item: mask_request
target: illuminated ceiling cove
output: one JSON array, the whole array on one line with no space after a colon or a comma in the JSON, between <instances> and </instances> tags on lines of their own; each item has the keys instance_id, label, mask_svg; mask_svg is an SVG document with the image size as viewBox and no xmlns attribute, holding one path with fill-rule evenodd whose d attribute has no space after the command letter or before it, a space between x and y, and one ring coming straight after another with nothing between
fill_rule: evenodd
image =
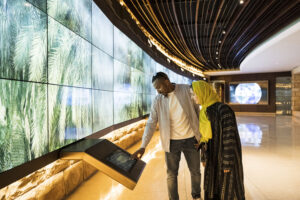
<instances>
[{"instance_id":1,"label":"illuminated ceiling cove","mask_svg":"<svg viewBox=\"0 0 300 200\"><path fill-rule=\"evenodd\" d=\"M297 0L282 1L274 0L263 1L259 0L163 0L115 0L125 9L142 33L148 37L153 45L157 47L162 53L179 66L194 73L235 70L239 70L242 62L249 53L256 47L300 17L300 2Z\"/></svg>"}]
</instances>

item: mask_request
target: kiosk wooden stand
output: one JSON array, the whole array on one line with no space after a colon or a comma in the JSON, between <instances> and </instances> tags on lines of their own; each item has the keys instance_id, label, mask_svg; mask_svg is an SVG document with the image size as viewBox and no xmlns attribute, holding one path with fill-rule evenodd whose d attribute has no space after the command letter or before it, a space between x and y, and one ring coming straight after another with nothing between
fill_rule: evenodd
<instances>
[{"instance_id":1,"label":"kiosk wooden stand","mask_svg":"<svg viewBox=\"0 0 300 200\"><path fill-rule=\"evenodd\" d=\"M63 149L60 153L61 159L81 159L85 161L110 177L123 185L128 188L132 190L134 189L145 167L146 163L140 160L131 159L131 154L105 139L84 139Z\"/></svg>"}]
</instances>

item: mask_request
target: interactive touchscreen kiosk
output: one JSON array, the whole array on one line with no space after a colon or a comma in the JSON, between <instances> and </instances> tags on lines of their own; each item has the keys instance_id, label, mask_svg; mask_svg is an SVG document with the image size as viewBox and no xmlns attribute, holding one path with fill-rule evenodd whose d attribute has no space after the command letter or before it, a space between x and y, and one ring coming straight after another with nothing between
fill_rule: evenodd
<instances>
[{"instance_id":1,"label":"interactive touchscreen kiosk","mask_svg":"<svg viewBox=\"0 0 300 200\"><path fill-rule=\"evenodd\" d=\"M146 164L140 160L131 159L131 154L105 139L84 139L63 149L60 153L62 159L82 159L96 168L101 171L128 188L133 190Z\"/></svg>"}]
</instances>

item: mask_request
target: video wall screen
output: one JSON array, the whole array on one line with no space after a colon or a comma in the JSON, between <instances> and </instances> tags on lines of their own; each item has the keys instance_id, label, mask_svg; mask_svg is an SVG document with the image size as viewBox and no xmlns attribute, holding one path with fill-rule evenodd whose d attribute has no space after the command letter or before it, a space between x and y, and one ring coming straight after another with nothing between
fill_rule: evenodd
<instances>
[{"instance_id":1,"label":"video wall screen","mask_svg":"<svg viewBox=\"0 0 300 200\"><path fill-rule=\"evenodd\" d=\"M229 103L232 104L236 104L263 105L267 105L268 103L268 81L266 80L264 81L244 82L230 82L229 85Z\"/></svg>"},{"instance_id":2,"label":"video wall screen","mask_svg":"<svg viewBox=\"0 0 300 200\"><path fill-rule=\"evenodd\" d=\"M59 86L53 85L48 85L48 92L49 128L49 135L50 151L55 150L80 139L91 134L92 132L92 111L91 90L87 89L72 87Z\"/></svg>"},{"instance_id":3,"label":"video wall screen","mask_svg":"<svg viewBox=\"0 0 300 200\"><path fill-rule=\"evenodd\" d=\"M93 2L92 5L92 44L94 45L111 56L113 56L114 48L114 41L113 43L114 37L114 27L113 25L100 9L99 9L97 5Z\"/></svg>"},{"instance_id":4,"label":"video wall screen","mask_svg":"<svg viewBox=\"0 0 300 200\"><path fill-rule=\"evenodd\" d=\"M91 41L91 28L92 16L91 18L92 10L92 0L83 0L77 1L79 0L73 1L75 0L47 0L47 11L48 15L75 33L79 35L89 41Z\"/></svg>"},{"instance_id":5,"label":"video wall screen","mask_svg":"<svg viewBox=\"0 0 300 200\"><path fill-rule=\"evenodd\" d=\"M47 28L47 15L32 5L25 1L9 1L0 1L0 74L0 78L41 82L46 82L47 78Z\"/></svg>"},{"instance_id":6,"label":"video wall screen","mask_svg":"<svg viewBox=\"0 0 300 200\"><path fill-rule=\"evenodd\" d=\"M91 44L76 34L53 19L49 17L48 20L48 76L49 83L63 85L86 87L91 88Z\"/></svg>"},{"instance_id":7,"label":"video wall screen","mask_svg":"<svg viewBox=\"0 0 300 200\"><path fill-rule=\"evenodd\" d=\"M7 170L43 155L49 152L49 144L47 130L47 92L45 84L34 83L11 80L0 79L0 148L0 173Z\"/></svg>"},{"instance_id":8,"label":"video wall screen","mask_svg":"<svg viewBox=\"0 0 300 200\"><path fill-rule=\"evenodd\" d=\"M92 74L92 88L94 89L98 89L112 91L114 90L114 63L114 59L108 54L93 46L92 53L92 67L93 65Z\"/></svg>"},{"instance_id":9,"label":"video wall screen","mask_svg":"<svg viewBox=\"0 0 300 200\"><path fill-rule=\"evenodd\" d=\"M113 120L114 100L114 92L97 90L93 90L93 133L97 132L114 124Z\"/></svg>"},{"instance_id":10,"label":"video wall screen","mask_svg":"<svg viewBox=\"0 0 300 200\"><path fill-rule=\"evenodd\" d=\"M174 82L183 83L189 83L189 79L183 78L159 64L111 23L92 0L7 0L0 2L0 131L0 173L1 173L39 157L113 125L149 114L156 92L152 85L152 76L159 71L163 71L169 75Z\"/></svg>"}]
</instances>

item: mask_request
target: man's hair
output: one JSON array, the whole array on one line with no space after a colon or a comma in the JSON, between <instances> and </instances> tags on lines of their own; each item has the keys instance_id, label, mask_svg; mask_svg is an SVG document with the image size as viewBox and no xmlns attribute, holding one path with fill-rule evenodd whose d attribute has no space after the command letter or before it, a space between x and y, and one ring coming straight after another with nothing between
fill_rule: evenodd
<instances>
[{"instance_id":1,"label":"man's hair","mask_svg":"<svg viewBox=\"0 0 300 200\"><path fill-rule=\"evenodd\" d=\"M157 72L152 78L152 83L158 79L170 80L169 79L169 77L167 76L168 75L163 72Z\"/></svg>"}]
</instances>

